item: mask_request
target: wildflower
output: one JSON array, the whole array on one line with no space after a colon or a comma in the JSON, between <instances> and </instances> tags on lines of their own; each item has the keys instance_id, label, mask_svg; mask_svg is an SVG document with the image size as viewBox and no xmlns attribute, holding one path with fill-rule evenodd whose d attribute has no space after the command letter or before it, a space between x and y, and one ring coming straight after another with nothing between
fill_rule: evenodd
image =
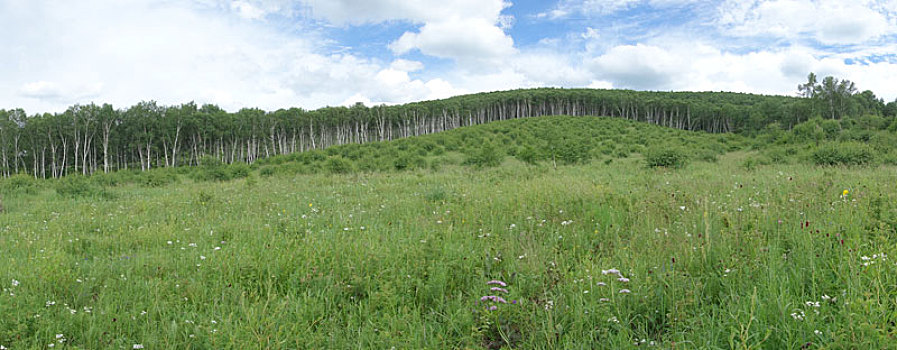
<instances>
[{"instance_id":1,"label":"wildflower","mask_svg":"<svg viewBox=\"0 0 897 350\"><path fill-rule=\"evenodd\" d=\"M501 287L505 287L508 285L504 282L499 280L491 280L486 283L488 285L494 285L492 284L503 286Z\"/></svg>"},{"instance_id":2,"label":"wildflower","mask_svg":"<svg viewBox=\"0 0 897 350\"><path fill-rule=\"evenodd\" d=\"M609 317L608 322L620 323L619 322L619 321L616 316L614 316L610 318Z\"/></svg>"},{"instance_id":3,"label":"wildflower","mask_svg":"<svg viewBox=\"0 0 897 350\"><path fill-rule=\"evenodd\" d=\"M622 294L626 294L631 293L631 291L627 289L623 289L619 290L619 293Z\"/></svg>"},{"instance_id":4,"label":"wildflower","mask_svg":"<svg viewBox=\"0 0 897 350\"><path fill-rule=\"evenodd\" d=\"M489 307L488 310L490 311L494 311L498 309L497 306L493 305Z\"/></svg>"},{"instance_id":5,"label":"wildflower","mask_svg":"<svg viewBox=\"0 0 897 350\"><path fill-rule=\"evenodd\" d=\"M12 279L12 286L15 287L19 286L20 282L14 279Z\"/></svg>"},{"instance_id":6,"label":"wildflower","mask_svg":"<svg viewBox=\"0 0 897 350\"><path fill-rule=\"evenodd\" d=\"M498 287L493 287L489 290L494 291L499 291L505 293L509 293L507 289L502 288Z\"/></svg>"},{"instance_id":7,"label":"wildflower","mask_svg":"<svg viewBox=\"0 0 897 350\"><path fill-rule=\"evenodd\" d=\"M47 301L45 305L47 307L49 307L54 305L57 303L54 301Z\"/></svg>"},{"instance_id":8,"label":"wildflower","mask_svg":"<svg viewBox=\"0 0 897 350\"><path fill-rule=\"evenodd\" d=\"M603 282L597 282L597 286L606 286L607 284Z\"/></svg>"},{"instance_id":9,"label":"wildflower","mask_svg":"<svg viewBox=\"0 0 897 350\"><path fill-rule=\"evenodd\" d=\"M818 335L822 335L822 332L818 330L814 330L814 334ZM846 190L845 191L846 193Z\"/></svg>"},{"instance_id":10,"label":"wildflower","mask_svg":"<svg viewBox=\"0 0 897 350\"><path fill-rule=\"evenodd\" d=\"M507 304L507 301L501 297L499 296L485 296L481 297L480 301L488 301L490 300L496 302Z\"/></svg>"},{"instance_id":11,"label":"wildflower","mask_svg":"<svg viewBox=\"0 0 897 350\"><path fill-rule=\"evenodd\" d=\"M607 298L601 298L600 297L599 302L608 302L611 300Z\"/></svg>"},{"instance_id":12,"label":"wildflower","mask_svg":"<svg viewBox=\"0 0 897 350\"><path fill-rule=\"evenodd\" d=\"M602 270L602 274L604 275L608 275L612 274L621 275L621 273L619 270L615 269L611 269L607 270Z\"/></svg>"},{"instance_id":13,"label":"wildflower","mask_svg":"<svg viewBox=\"0 0 897 350\"><path fill-rule=\"evenodd\" d=\"M141 344L134 344L132 348L133 349L142 349L145 347Z\"/></svg>"},{"instance_id":14,"label":"wildflower","mask_svg":"<svg viewBox=\"0 0 897 350\"><path fill-rule=\"evenodd\" d=\"M200 258L201 260L205 260L206 258L206 257L201 255Z\"/></svg>"},{"instance_id":15,"label":"wildflower","mask_svg":"<svg viewBox=\"0 0 897 350\"><path fill-rule=\"evenodd\" d=\"M630 281L629 279L624 277L622 277L618 278L618 281L621 282L626 283Z\"/></svg>"},{"instance_id":16,"label":"wildflower","mask_svg":"<svg viewBox=\"0 0 897 350\"><path fill-rule=\"evenodd\" d=\"M847 196L849 194L849 190L845 189L842 193L842 196Z\"/></svg>"}]
</instances>

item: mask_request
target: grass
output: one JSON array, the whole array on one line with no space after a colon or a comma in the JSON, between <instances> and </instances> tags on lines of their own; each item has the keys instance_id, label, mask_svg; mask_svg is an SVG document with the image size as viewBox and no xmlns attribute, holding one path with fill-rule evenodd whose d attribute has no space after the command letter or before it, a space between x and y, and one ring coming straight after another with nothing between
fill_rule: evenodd
<instances>
[{"instance_id":1,"label":"grass","mask_svg":"<svg viewBox=\"0 0 897 350\"><path fill-rule=\"evenodd\" d=\"M570 166L527 165L508 156L500 167L480 169L449 165L436 170L344 175L276 175L223 182L173 182L152 188L130 184L107 189L104 196L61 196L49 188L6 194L0 229L0 344L11 349L48 348L179 348L623 348L639 346L663 348L884 348L893 347L897 305L896 209L895 167L819 167L802 164L742 166L753 154L736 152L721 156L716 163L694 162L680 169L647 168L639 156ZM508 293L489 291L493 278L507 282ZM502 296L509 304L479 301L492 293ZM602 270L618 269L628 282Z\"/></svg>"}]
</instances>

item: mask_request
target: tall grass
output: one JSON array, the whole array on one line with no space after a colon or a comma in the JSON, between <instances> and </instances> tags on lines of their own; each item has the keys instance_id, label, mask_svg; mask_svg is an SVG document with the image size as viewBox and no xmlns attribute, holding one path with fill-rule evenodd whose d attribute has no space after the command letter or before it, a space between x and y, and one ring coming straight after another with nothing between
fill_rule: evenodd
<instances>
[{"instance_id":1,"label":"tall grass","mask_svg":"<svg viewBox=\"0 0 897 350\"><path fill-rule=\"evenodd\" d=\"M894 262L897 209L893 167L819 167L801 164L740 166L751 154L729 153L716 163L694 162L683 168L648 168L640 157L555 167L544 161L526 165L508 156L500 166L480 168L446 164L438 170L342 174L343 164L330 163L329 174L276 173L224 182L195 180L136 182L106 188L108 196L58 195L52 186L21 185L29 190L7 192L0 222L0 345L11 349L40 348L177 348L621 348L640 346L664 348L891 348L897 303L897 273ZM491 312L481 298L495 292L509 302ZM506 282L508 292L491 291L485 282L495 279Z\"/></svg>"}]
</instances>

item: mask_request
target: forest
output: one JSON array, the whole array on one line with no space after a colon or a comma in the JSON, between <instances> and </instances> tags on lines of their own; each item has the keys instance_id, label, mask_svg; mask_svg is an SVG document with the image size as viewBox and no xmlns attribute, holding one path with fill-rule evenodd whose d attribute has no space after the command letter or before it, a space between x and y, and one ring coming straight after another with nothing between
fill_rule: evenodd
<instances>
[{"instance_id":1,"label":"forest","mask_svg":"<svg viewBox=\"0 0 897 350\"><path fill-rule=\"evenodd\" d=\"M117 108L108 104L73 105L63 112L29 115L22 109L0 110L0 173L7 177L23 173L38 178L56 178L71 174L87 174L133 169L142 170L200 164L202 159L214 158L225 164L241 163L254 164L258 159L345 144L387 140L434 133L494 121L551 115L616 117L684 130L754 135L787 131L804 122L815 119L840 120L863 117L879 118L882 124L897 114L897 101L886 102L871 91L858 92L854 83L827 76L820 83L812 72L805 83L798 86L799 95L794 97L722 92L651 92L647 91L543 88L473 94L438 100L396 105L329 107L312 110L293 108L270 112L248 108L232 113L210 104L199 106L192 102L168 107L147 100L126 108Z\"/></svg>"}]
</instances>

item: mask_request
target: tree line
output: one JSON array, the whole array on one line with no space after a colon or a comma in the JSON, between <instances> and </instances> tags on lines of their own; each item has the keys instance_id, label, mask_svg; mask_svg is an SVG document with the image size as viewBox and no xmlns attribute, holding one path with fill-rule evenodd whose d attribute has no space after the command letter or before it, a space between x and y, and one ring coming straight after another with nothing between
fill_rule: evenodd
<instances>
[{"instance_id":1,"label":"tree line","mask_svg":"<svg viewBox=\"0 0 897 350\"><path fill-rule=\"evenodd\" d=\"M799 85L800 97L773 96L723 92L654 92L623 90L568 89L544 88L482 93L394 106L383 105L368 107L360 103L350 107L327 107L315 110L292 108L269 112L248 108L231 113L211 104L197 106L194 102L166 107L149 100L121 110L107 104L73 105L64 112L29 115L22 109L0 110L0 174L7 176L22 173L39 178L54 178L72 174L88 174L129 169L147 170L152 168L198 165L204 157L213 157L224 163L252 163L262 158L350 143L365 143L433 133L492 121L551 115L592 115L616 117L680 129L722 133L728 132L757 133L773 123L784 129L816 117L839 119L863 115L894 116L897 112L897 101L886 104L869 90L858 94L853 83L826 77L820 84L811 73L807 84Z\"/></svg>"}]
</instances>

